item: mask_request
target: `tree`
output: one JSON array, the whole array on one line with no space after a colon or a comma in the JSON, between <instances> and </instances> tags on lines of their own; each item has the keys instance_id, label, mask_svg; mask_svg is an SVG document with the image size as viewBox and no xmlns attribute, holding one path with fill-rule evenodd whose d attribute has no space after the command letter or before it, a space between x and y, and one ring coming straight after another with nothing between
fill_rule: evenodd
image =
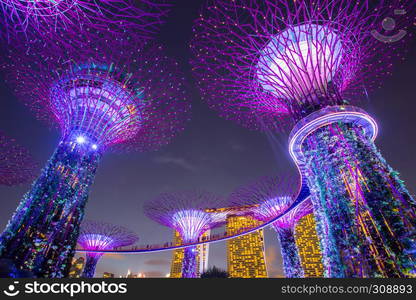
<instances>
[{"instance_id":1,"label":"tree","mask_svg":"<svg viewBox=\"0 0 416 300\"><path fill-rule=\"evenodd\" d=\"M202 273L200 277L203 278L228 278L229 276L229 274L224 270L220 269L215 266L212 266L214 267L208 269L206 272Z\"/></svg>"}]
</instances>

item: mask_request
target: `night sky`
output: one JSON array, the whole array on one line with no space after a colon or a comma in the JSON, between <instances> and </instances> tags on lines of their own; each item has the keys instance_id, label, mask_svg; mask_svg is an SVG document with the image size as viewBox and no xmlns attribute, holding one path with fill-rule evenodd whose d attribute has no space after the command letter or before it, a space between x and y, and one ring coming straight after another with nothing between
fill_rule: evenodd
<instances>
[{"instance_id":1,"label":"night sky","mask_svg":"<svg viewBox=\"0 0 416 300\"><path fill-rule=\"evenodd\" d=\"M140 237L139 244L163 243L172 239L172 230L147 219L142 212L142 204L160 193L193 188L200 188L226 196L235 188L261 176L284 172L295 173L295 168L287 152L287 138L284 134L272 146L264 134L250 131L231 122L220 118L203 103L193 80L188 61L190 57L189 44L193 19L197 17L199 9L204 0L178 0L174 6L166 23L163 27L158 39L167 49L168 54L179 61L190 83L190 97L193 107L192 121L187 124L187 128L169 145L156 152L146 153L114 154L110 153L104 154L86 209L86 218L114 223L134 230ZM393 77L387 79L382 89L370 93L368 102L362 105L378 122L380 130L376 143L391 166L400 172L412 194L416 193L416 145L414 141L416 125L416 100L414 92L414 71L416 67L415 43L412 44L407 61L396 66ZM42 166L47 162L59 140L59 133L36 120L29 110L18 101L0 79L0 128L30 150ZM162 253L130 255L113 255L102 258L98 265L96 275L101 276L105 271L124 276L129 268L134 273L141 272L154 277L165 276L170 270L171 250ZM2 231L30 184L14 187L0 187L1 208L0 213L0 227ZM270 277L282 274L280 252L274 232L266 228L266 258ZM226 269L226 246L224 242L210 245L209 264Z\"/></svg>"}]
</instances>

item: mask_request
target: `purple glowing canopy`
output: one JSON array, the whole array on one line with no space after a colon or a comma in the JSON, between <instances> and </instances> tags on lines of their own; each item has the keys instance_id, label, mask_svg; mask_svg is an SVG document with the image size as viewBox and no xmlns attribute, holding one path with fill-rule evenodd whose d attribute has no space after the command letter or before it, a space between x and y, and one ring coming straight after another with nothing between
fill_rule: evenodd
<instances>
[{"instance_id":1,"label":"purple glowing canopy","mask_svg":"<svg viewBox=\"0 0 416 300\"><path fill-rule=\"evenodd\" d=\"M207 211L209 209L226 207L223 198L211 193L206 192L199 190L193 190L191 191L186 191L170 193L164 193L155 198L145 203L144 208L145 215L151 219L161 224L172 228L178 231L185 242L191 242L196 240L206 231L221 224L220 220L224 216L217 217L215 213L211 213Z\"/></svg>"},{"instance_id":2,"label":"purple glowing canopy","mask_svg":"<svg viewBox=\"0 0 416 300\"><path fill-rule=\"evenodd\" d=\"M103 222L86 220L81 224L80 234L77 242L83 249L88 250L108 250L120 247L133 245L135 243L139 240L138 236L133 232L123 227Z\"/></svg>"},{"instance_id":3,"label":"purple glowing canopy","mask_svg":"<svg viewBox=\"0 0 416 300\"><path fill-rule=\"evenodd\" d=\"M190 45L195 57L191 61L200 87L206 100L212 108L219 110L222 116L236 121L248 127L259 129L275 128L276 124L282 128L286 128L315 109L329 105L338 105L359 100L361 95L365 94L367 89L380 85L382 77L391 73L392 61L397 58L401 59L406 49L403 45L411 35L407 30L414 17L411 13L411 1L383 0L379 1L319 0L290 1L282 0L266 0L262 1L248 0L209 0L194 25L194 36ZM390 38L393 27L407 33L399 39Z\"/></svg>"},{"instance_id":4,"label":"purple glowing canopy","mask_svg":"<svg viewBox=\"0 0 416 300\"><path fill-rule=\"evenodd\" d=\"M62 33L69 32L69 31L87 34L87 31L92 30L111 28L111 30L118 32L122 29L132 30L144 39L152 38L162 22L162 18L166 16L170 7L166 0L142 0L138 1L130 0L34 0L0 0L0 8L2 12L2 19L0 23L2 30L2 34L7 34L9 39L17 36L17 41L22 38L20 34L24 34L29 36L42 36L45 41L50 40L52 35L58 37Z\"/></svg>"},{"instance_id":5,"label":"purple glowing canopy","mask_svg":"<svg viewBox=\"0 0 416 300\"><path fill-rule=\"evenodd\" d=\"M304 216L313 212L312 203L308 200L304 201L292 208L296 199L298 188L299 190L299 181L296 177L288 176L266 176L260 178L253 183L239 187L230 195L229 200L232 205L239 206L248 206L253 207L249 210L253 217L264 222L269 221L283 214L283 216L273 223L274 226L280 228L292 228L297 221Z\"/></svg>"},{"instance_id":6,"label":"purple glowing canopy","mask_svg":"<svg viewBox=\"0 0 416 300\"><path fill-rule=\"evenodd\" d=\"M33 179L39 166L38 165L30 154L28 150L24 148L17 144L15 140L9 137L2 132L0 132L0 185L5 185L9 186L16 185L27 182Z\"/></svg>"},{"instance_id":7,"label":"purple glowing canopy","mask_svg":"<svg viewBox=\"0 0 416 300\"><path fill-rule=\"evenodd\" d=\"M66 36L67 47L59 51L37 39L32 40L23 45L10 48L6 60L2 66L6 76L6 81L21 100L35 112L38 118L60 128L62 137L78 141L99 150L108 149L132 149L142 151L152 150L168 143L175 134L183 129L185 121L189 120L189 106L185 94L185 80L180 74L178 64L165 55L161 46L150 43L145 43L140 39L125 33L121 34L102 33L100 38L89 39L82 36ZM78 40L84 40L79 47ZM72 44L73 39L78 42Z\"/></svg>"}]
</instances>

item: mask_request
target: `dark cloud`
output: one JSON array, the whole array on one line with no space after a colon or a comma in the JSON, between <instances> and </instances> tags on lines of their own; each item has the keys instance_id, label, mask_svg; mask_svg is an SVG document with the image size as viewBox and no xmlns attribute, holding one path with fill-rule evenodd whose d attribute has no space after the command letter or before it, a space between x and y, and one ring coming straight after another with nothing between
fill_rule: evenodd
<instances>
[{"instance_id":1,"label":"dark cloud","mask_svg":"<svg viewBox=\"0 0 416 300\"><path fill-rule=\"evenodd\" d=\"M188 171L195 172L197 169L197 167L188 161L186 159L177 157L169 156L157 156L159 157L155 157L153 161L156 163L161 164L173 165L181 168Z\"/></svg>"}]
</instances>

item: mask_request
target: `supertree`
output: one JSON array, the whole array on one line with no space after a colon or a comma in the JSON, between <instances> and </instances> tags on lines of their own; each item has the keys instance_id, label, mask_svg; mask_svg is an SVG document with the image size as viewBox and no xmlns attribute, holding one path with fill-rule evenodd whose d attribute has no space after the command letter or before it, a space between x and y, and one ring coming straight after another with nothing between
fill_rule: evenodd
<instances>
[{"instance_id":1,"label":"supertree","mask_svg":"<svg viewBox=\"0 0 416 300\"><path fill-rule=\"evenodd\" d=\"M82 223L78 240L78 244L85 250L93 250L97 251L102 250L109 250L120 247L130 246L137 242L139 238L135 233L123 227L107 223L88 220L86 220ZM103 253L95 252L86 252L86 261L83 272L82 277L89 278L93 278L95 273L96 266L99 260L103 255Z\"/></svg>"},{"instance_id":2,"label":"supertree","mask_svg":"<svg viewBox=\"0 0 416 300\"><path fill-rule=\"evenodd\" d=\"M411 32L406 29L414 19L414 1L372 1L320 0L286 1L217 0L209 2L194 25L194 36L191 47L195 56L192 62L201 89L210 105L226 118L233 119L250 128L271 130L292 129L289 140L289 150L310 190L324 258L325 274L329 277L405 277L415 271L416 225L415 202L396 173L387 163L374 144L377 133L377 124L364 110L349 105L366 97L368 89L380 85L382 77L390 74L394 61L403 58ZM391 34L395 26L400 30L396 36Z\"/></svg>"},{"instance_id":3,"label":"supertree","mask_svg":"<svg viewBox=\"0 0 416 300\"><path fill-rule=\"evenodd\" d=\"M61 138L55 152L30 190L24 197L0 238L0 256L14 259L19 268L30 269L37 277L65 277L68 272L78 236L90 187L93 182L100 159L105 152L129 150L149 151L169 143L175 134L183 129L184 123L188 120L189 104L186 100L184 79L180 74L178 64L166 57L161 47L153 44L143 46L142 40L119 34L107 35L103 33L100 38L86 40L76 52L71 48L58 52L40 40L34 40L20 48L9 50L8 60L2 65L6 70L6 80L13 88L18 97L36 113L37 117L60 129ZM68 42L83 37L69 37Z\"/></svg>"},{"instance_id":4,"label":"supertree","mask_svg":"<svg viewBox=\"0 0 416 300\"><path fill-rule=\"evenodd\" d=\"M28 150L18 144L15 139L11 138L2 132L0 130L0 151L1 155L0 162L0 185L12 186L28 182L34 178L38 167L38 165Z\"/></svg>"},{"instance_id":5,"label":"supertree","mask_svg":"<svg viewBox=\"0 0 416 300\"><path fill-rule=\"evenodd\" d=\"M130 0L53 0L0 0L0 8L2 13L2 17L0 21L1 34L10 42L14 43L25 37L40 37L46 42L59 38L61 34L70 31L78 32L79 33L95 29L103 30L111 26L113 30L123 29L132 31L139 35L144 39L151 39L168 12L170 5L164 0L142 0L138 1Z\"/></svg>"},{"instance_id":6,"label":"supertree","mask_svg":"<svg viewBox=\"0 0 416 300\"><path fill-rule=\"evenodd\" d=\"M224 207L224 200L217 195L199 190L186 191L169 193L162 193L157 197L145 203L144 208L145 215L151 219L161 224L172 228L179 232L184 244L197 242L200 237L208 230L217 226L221 225L224 220L223 214L217 217L215 213L211 213L206 210L211 209ZM182 278L195 278L197 274L196 258L197 252L196 246L190 246L185 248L182 269Z\"/></svg>"},{"instance_id":7,"label":"supertree","mask_svg":"<svg viewBox=\"0 0 416 300\"><path fill-rule=\"evenodd\" d=\"M294 230L297 221L304 216L313 212L312 203L308 199L296 204L296 192L299 185L297 180L288 176L267 176L259 179L255 182L238 188L230 195L229 200L232 205L249 205L253 207L249 211L253 218L266 222L280 216L272 225L276 232L280 243L285 276L289 278L304 277L304 274L299 255L295 239Z\"/></svg>"}]
</instances>

